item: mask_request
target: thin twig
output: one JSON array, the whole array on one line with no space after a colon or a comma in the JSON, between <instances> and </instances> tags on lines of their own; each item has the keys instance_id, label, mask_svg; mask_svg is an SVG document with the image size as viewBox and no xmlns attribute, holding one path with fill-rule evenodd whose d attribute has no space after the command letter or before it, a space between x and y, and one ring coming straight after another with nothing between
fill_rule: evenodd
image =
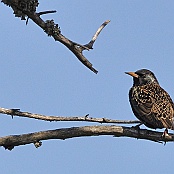
<instances>
[{"instance_id":1,"label":"thin twig","mask_svg":"<svg viewBox=\"0 0 174 174\"><path fill-rule=\"evenodd\" d=\"M54 10L49 10L51 11L44 11L37 13L39 17L40 16L46 14L52 13L56 13L58 11Z\"/></svg>"},{"instance_id":2,"label":"thin twig","mask_svg":"<svg viewBox=\"0 0 174 174\"><path fill-rule=\"evenodd\" d=\"M53 13L54 13L58 12L55 10L51 10L49 11L43 11L36 14L39 16L46 14ZM29 18L28 16L26 20L26 26L28 24Z\"/></svg>"},{"instance_id":3,"label":"thin twig","mask_svg":"<svg viewBox=\"0 0 174 174\"><path fill-rule=\"evenodd\" d=\"M35 119L47 121L81 121L90 122L107 123L124 124L135 124L140 123L140 121L124 120L115 120L104 118L95 118L89 117L89 114L84 116L67 117L63 116L49 116L38 114L31 113L27 112L22 112L18 109L10 109L0 108L0 113L12 116L14 118L16 116L25 117Z\"/></svg>"}]
</instances>

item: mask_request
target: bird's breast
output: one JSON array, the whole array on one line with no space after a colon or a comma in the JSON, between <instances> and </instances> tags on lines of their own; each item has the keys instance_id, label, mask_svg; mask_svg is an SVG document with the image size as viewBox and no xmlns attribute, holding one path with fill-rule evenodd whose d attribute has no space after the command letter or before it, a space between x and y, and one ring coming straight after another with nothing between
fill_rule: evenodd
<instances>
[{"instance_id":1,"label":"bird's breast","mask_svg":"<svg viewBox=\"0 0 174 174\"><path fill-rule=\"evenodd\" d=\"M150 96L151 96L149 92L144 88L136 86L134 87L132 87L130 91L129 96L132 101L132 98L135 102L140 103L145 103L150 102L151 98Z\"/></svg>"}]
</instances>

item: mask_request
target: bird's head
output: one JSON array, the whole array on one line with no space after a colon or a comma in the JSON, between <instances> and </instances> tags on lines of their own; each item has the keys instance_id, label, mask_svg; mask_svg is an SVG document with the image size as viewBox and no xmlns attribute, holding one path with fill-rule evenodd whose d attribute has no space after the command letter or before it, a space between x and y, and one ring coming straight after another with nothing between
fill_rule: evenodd
<instances>
[{"instance_id":1,"label":"bird's head","mask_svg":"<svg viewBox=\"0 0 174 174\"><path fill-rule=\"evenodd\" d=\"M154 73L149 70L145 69L140 69L142 70L139 70L135 72L124 72L127 74L132 76L133 78L133 86L139 86L148 84L155 83L159 84L157 79L154 74Z\"/></svg>"}]
</instances>

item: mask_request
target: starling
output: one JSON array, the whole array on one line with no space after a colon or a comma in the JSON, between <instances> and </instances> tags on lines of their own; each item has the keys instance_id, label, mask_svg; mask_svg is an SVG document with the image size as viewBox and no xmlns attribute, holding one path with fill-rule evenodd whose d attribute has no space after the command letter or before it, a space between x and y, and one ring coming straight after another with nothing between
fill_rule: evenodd
<instances>
[{"instance_id":1,"label":"starling","mask_svg":"<svg viewBox=\"0 0 174 174\"><path fill-rule=\"evenodd\" d=\"M154 129L159 128L174 129L174 104L171 98L167 92L162 88L160 86L157 79L154 74L154 73L149 70L145 69L142 69L135 72L124 72L127 74L132 76L133 78L133 85L129 92L129 99L134 115L146 126Z\"/></svg>"}]
</instances>

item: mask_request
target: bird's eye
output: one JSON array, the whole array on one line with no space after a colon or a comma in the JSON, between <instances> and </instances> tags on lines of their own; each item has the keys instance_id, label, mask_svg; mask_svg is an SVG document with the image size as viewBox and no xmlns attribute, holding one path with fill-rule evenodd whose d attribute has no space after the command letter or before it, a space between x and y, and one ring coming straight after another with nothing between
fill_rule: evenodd
<instances>
[{"instance_id":1,"label":"bird's eye","mask_svg":"<svg viewBox=\"0 0 174 174\"><path fill-rule=\"evenodd\" d=\"M144 74L139 74L140 77L145 78L147 76Z\"/></svg>"}]
</instances>

